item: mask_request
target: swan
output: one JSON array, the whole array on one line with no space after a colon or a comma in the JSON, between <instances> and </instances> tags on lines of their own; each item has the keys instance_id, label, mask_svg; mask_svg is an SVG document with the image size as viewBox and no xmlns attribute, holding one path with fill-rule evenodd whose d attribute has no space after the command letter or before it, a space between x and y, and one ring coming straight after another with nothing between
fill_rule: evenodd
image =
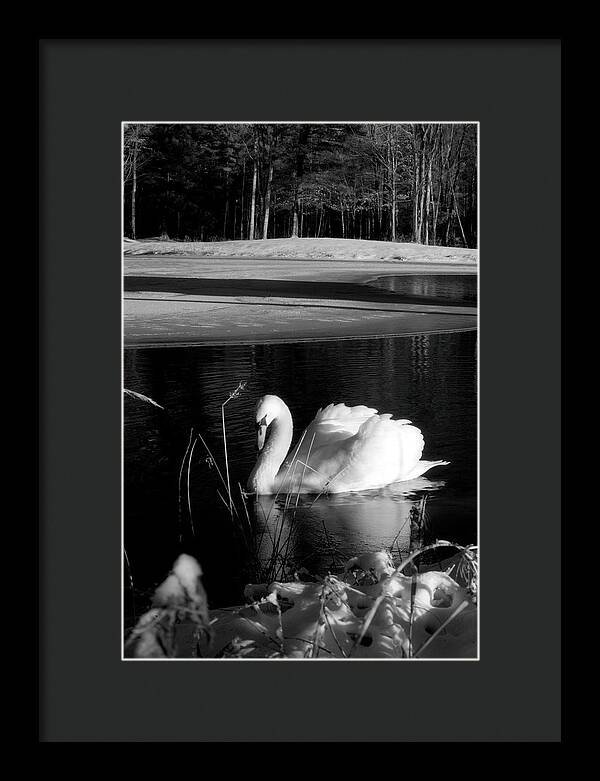
<instances>
[{"instance_id":1,"label":"swan","mask_svg":"<svg viewBox=\"0 0 600 781\"><path fill-rule=\"evenodd\" d=\"M448 460L428 461L420 460L424 446L422 432L407 419L393 420L391 414L379 414L377 410L361 405L350 407L343 403L330 405L320 409L294 448L290 450L293 433L292 415L289 408L282 399L269 393L258 400L255 415L259 456L247 482L247 492L256 494L299 493L340 493L380 488L395 482L415 479L435 466L448 465Z\"/></svg>"}]
</instances>

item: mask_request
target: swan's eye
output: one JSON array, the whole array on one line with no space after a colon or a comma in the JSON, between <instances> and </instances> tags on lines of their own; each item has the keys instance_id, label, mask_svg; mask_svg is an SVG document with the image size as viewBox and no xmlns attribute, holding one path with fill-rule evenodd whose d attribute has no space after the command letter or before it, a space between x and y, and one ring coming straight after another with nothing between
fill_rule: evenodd
<instances>
[{"instance_id":1,"label":"swan's eye","mask_svg":"<svg viewBox=\"0 0 600 781\"><path fill-rule=\"evenodd\" d=\"M267 420L267 415L265 414L261 420L256 422L255 426L257 430L261 427L264 426L266 427L268 425Z\"/></svg>"}]
</instances>

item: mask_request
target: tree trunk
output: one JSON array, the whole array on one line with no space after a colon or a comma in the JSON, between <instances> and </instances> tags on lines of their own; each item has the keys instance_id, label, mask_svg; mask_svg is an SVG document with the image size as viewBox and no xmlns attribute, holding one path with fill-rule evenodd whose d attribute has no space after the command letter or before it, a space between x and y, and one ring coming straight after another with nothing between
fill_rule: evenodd
<instances>
[{"instance_id":1,"label":"tree trunk","mask_svg":"<svg viewBox=\"0 0 600 781\"><path fill-rule=\"evenodd\" d=\"M131 212L131 224L132 238L136 240L136 214L137 180L137 165L139 141L139 125L136 124L134 140L134 146L132 166L132 189Z\"/></svg>"},{"instance_id":2,"label":"tree trunk","mask_svg":"<svg viewBox=\"0 0 600 781\"><path fill-rule=\"evenodd\" d=\"M446 228L446 233L444 242L445 246L450 246L449 242L450 240L450 233L453 216L453 211L454 207L453 202L452 200L449 210L447 223Z\"/></svg>"},{"instance_id":3,"label":"tree trunk","mask_svg":"<svg viewBox=\"0 0 600 781\"><path fill-rule=\"evenodd\" d=\"M292 223L291 238L298 238L299 232L298 204L297 201L294 201Z\"/></svg>"},{"instance_id":4,"label":"tree trunk","mask_svg":"<svg viewBox=\"0 0 600 781\"><path fill-rule=\"evenodd\" d=\"M296 165L293 174L293 206L292 227L291 238L297 238L299 233L299 212L300 208L299 201L299 195L304 169L304 163L306 155L308 141L311 129L310 126L304 125L299 126L296 150Z\"/></svg>"},{"instance_id":5,"label":"tree trunk","mask_svg":"<svg viewBox=\"0 0 600 781\"><path fill-rule=\"evenodd\" d=\"M271 188L273 176L273 155L272 148L270 148L269 155L269 162L268 175L265 194L265 199L262 238L267 240L268 236L268 227L270 208L271 192Z\"/></svg>"},{"instance_id":6,"label":"tree trunk","mask_svg":"<svg viewBox=\"0 0 600 781\"><path fill-rule=\"evenodd\" d=\"M255 127L254 152L252 189L248 236L249 240L254 240L254 228L255 220L256 200L257 184L258 174L258 139Z\"/></svg>"},{"instance_id":7,"label":"tree trunk","mask_svg":"<svg viewBox=\"0 0 600 781\"><path fill-rule=\"evenodd\" d=\"M441 197L441 183L440 181L437 200L434 200L433 205L433 214L432 237L432 241L433 245L437 245L437 224L438 220L439 208Z\"/></svg>"},{"instance_id":8,"label":"tree trunk","mask_svg":"<svg viewBox=\"0 0 600 781\"><path fill-rule=\"evenodd\" d=\"M413 242L420 243L419 205L420 179L420 151L419 146L420 142L419 135L419 129L418 125L413 125L413 214Z\"/></svg>"},{"instance_id":9,"label":"tree trunk","mask_svg":"<svg viewBox=\"0 0 600 781\"><path fill-rule=\"evenodd\" d=\"M387 164L390 187L390 237L391 241L396 241L396 169L397 165L396 156L396 151L394 147L395 141L392 128L390 125L387 136L388 146Z\"/></svg>"},{"instance_id":10,"label":"tree trunk","mask_svg":"<svg viewBox=\"0 0 600 781\"><path fill-rule=\"evenodd\" d=\"M243 164L242 184L241 193L241 201L240 224L240 239L242 240L244 237L243 233L244 219L244 203L245 183L245 179L246 161L244 157Z\"/></svg>"},{"instance_id":11,"label":"tree trunk","mask_svg":"<svg viewBox=\"0 0 600 781\"><path fill-rule=\"evenodd\" d=\"M223 237L225 241L227 238L227 223L229 208L229 197L227 197L227 199L225 203L224 215L223 230Z\"/></svg>"},{"instance_id":12,"label":"tree trunk","mask_svg":"<svg viewBox=\"0 0 600 781\"><path fill-rule=\"evenodd\" d=\"M323 208L319 209L321 210L318 210L319 217L318 221L317 234L316 233L317 238L320 237L322 224L323 216Z\"/></svg>"},{"instance_id":13,"label":"tree trunk","mask_svg":"<svg viewBox=\"0 0 600 781\"><path fill-rule=\"evenodd\" d=\"M421 153L420 168L420 182L419 205L419 243L423 243L424 235L425 198L426 185L425 184L425 140L423 137L423 144Z\"/></svg>"},{"instance_id":14,"label":"tree trunk","mask_svg":"<svg viewBox=\"0 0 600 781\"><path fill-rule=\"evenodd\" d=\"M466 239L465 234L462 223L454 189L452 187L452 191L454 202L455 210L461 233L465 248L468 247L468 243Z\"/></svg>"},{"instance_id":15,"label":"tree trunk","mask_svg":"<svg viewBox=\"0 0 600 781\"><path fill-rule=\"evenodd\" d=\"M431 206L432 194L431 190L432 174L432 161L430 157L428 168L426 189L425 198L426 207L425 220L425 238L424 243L429 245L429 227L431 215Z\"/></svg>"},{"instance_id":16,"label":"tree trunk","mask_svg":"<svg viewBox=\"0 0 600 781\"><path fill-rule=\"evenodd\" d=\"M391 182L392 194L391 203L391 239L394 243L396 240L396 212L397 206L396 183L396 174L395 170L392 171Z\"/></svg>"}]
</instances>

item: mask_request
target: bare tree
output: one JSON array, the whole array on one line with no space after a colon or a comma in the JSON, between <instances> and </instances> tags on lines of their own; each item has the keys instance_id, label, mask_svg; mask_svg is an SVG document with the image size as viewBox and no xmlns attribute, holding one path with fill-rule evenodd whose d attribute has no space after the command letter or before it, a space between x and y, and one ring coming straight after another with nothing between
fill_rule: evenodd
<instances>
[{"instance_id":1,"label":"bare tree","mask_svg":"<svg viewBox=\"0 0 600 781\"><path fill-rule=\"evenodd\" d=\"M268 169L264 199L264 205L263 226L262 239L268 239L268 229L271 201L271 195L274 165L274 154L277 141L277 131L276 127L271 125L265 129L265 138L264 143L265 149L265 153L267 160L266 164Z\"/></svg>"},{"instance_id":2,"label":"bare tree","mask_svg":"<svg viewBox=\"0 0 600 781\"><path fill-rule=\"evenodd\" d=\"M254 240L255 224L256 197L258 177L259 155L259 131L256 125L253 128L254 139L253 148L253 171L252 186L248 238Z\"/></svg>"},{"instance_id":3,"label":"bare tree","mask_svg":"<svg viewBox=\"0 0 600 781\"><path fill-rule=\"evenodd\" d=\"M130 214L131 230L131 237L136 239L136 222L137 188L140 169L150 160L151 154L150 146L145 143L152 127L139 124L125 125L123 143L123 171L124 185L131 181L131 210Z\"/></svg>"},{"instance_id":4,"label":"bare tree","mask_svg":"<svg viewBox=\"0 0 600 781\"><path fill-rule=\"evenodd\" d=\"M299 232L299 212L300 208L299 199L299 194L304 172L304 166L311 129L311 125L299 125L298 130L295 159L295 166L292 173L293 207L291 238L298 238Z\"/></svg>"}]
</instances>

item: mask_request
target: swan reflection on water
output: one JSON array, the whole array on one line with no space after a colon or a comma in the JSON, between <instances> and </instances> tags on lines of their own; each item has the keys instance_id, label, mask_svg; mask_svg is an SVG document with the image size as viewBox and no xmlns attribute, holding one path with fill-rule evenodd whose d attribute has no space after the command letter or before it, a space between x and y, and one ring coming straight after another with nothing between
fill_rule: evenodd
<instances>
[{"instance_id":1,"label":"swan reflection on water","mask_svg":"<svg viewBox=\"0 0 600 781\"><path fill-rule=\"evenodd\" d=\"M277 551L284 552L287 563L314 573L338 568L358 552L376 551L386 547L406 553L416 541L411 535L412 509L420 507L422 498L442 488L446 482L420 477L413 480L395 483L379 489L348 493L273 497L265 495L253 498L256 553L260 561L270 561Z\"/></svg>"}]
</instances>

